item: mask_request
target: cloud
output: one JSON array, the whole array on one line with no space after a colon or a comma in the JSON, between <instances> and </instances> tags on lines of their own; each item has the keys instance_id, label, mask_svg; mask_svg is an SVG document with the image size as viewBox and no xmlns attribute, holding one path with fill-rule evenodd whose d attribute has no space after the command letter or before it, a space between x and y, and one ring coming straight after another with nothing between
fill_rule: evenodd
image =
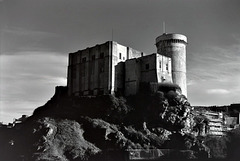
<instances>
[{"instance_id":1,"label":"cloud","mask_svg":"<svg viewBox=\"0 0 240 161\"><path fill-rule=\"evenodd\" d=\"M12 27L6 26L1 30L1 41L2 39L1 48L1 54L17 54L20 52L32 51L36 51L47 52L47 51L54 52L59 52L65 46L63 42L63 38L58 34L52 32L48 32L39 30L28 30L23 28L11 26Z\"/></svg>"},{"instance_id":2,"label":"cloud","mask_svg":"<svg viewBox=\"0 0 240 161\"><path fill-rule=\"evenodd\" d=\"M231 45L225 46L209 46L200 52L196 53L192 53L188 58L188 66L187 70L188 82L188 94L190 102L194 105L219 105L230 104L234 102L239 102L240 100L239 94L240 90L240 67L240 55L239 57L240 49L240 42L239 36L234 35L233 38L236 43Z\"/></svg>"},{"instance_id":3,"label":"cloud","mask_svg":"<svg viewBox=\"0 0 240 161\"><path fill-rule=\"evenodd\" d=\"M227 94L231 92L225 89L210 89L206 91L208 92L206 93L213 94Z\"/></svg>"},{"instance_id":4,"label":"cloud","mask_svg":"<svg viewBox=\"0 0 240 161\"><path fill-rule=\"evenodd\" d=\"M66 86L67 64L67 56L63 55L59 53L51 52L36 52L22 52L16 53L12 55L5 55L7 54L0 55L0 117L0 121L5 120L11 121L13 117L17 117L22 116L19 114L25 114L30 115L36 107L40 106L46 103L46 101L50 99L54 93L54 88L59 85Z\"/></svg>"},{"instance_id":5,"label":"cloud","mask_svg":"<svg viewBox=\"0 0 240 161\"><path fill-rule=\"evenodd\" d=\"M42 105L41 103L37 102L32 102L26 101L24 100L15 102L7 101L1 101L0 99L0 107L1 105L0 112L0 122L4 121L3 122L5 123L12 122L14 118L18 118L25 114L26 115L31 115L33 113L33 109L37 107Z\"/></svg>"},{"instance_id":6,"label":"cloud","mask_svg":"<svg viewBox=\"0 0 240 161\"><path fill-rule=\"evenodd\" d=\"M219 47L220 46L209 46L205 47L205 49L200 52L191 54L191 55L187 62L188 63L188 67L189 79L192 80L197 80L195 79L202 80L214 80L218 82L221 81L226 81L226 79L228 79L232 77L240 77L240 55L239 57L240 49L240 41L239 36L233 36L233 38L238 43L232 45Z\"/></svg>"}]
</instances>

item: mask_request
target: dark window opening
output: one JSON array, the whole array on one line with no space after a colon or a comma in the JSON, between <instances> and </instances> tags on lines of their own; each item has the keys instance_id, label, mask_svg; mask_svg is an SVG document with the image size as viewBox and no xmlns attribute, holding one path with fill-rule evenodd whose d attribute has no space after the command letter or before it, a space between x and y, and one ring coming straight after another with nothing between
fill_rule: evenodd
<instances>
[{"instance_id":1,"label":"dark window opening","mask_svg":"<svg viewBox=\"0 0 240 161\"><path fill-rule=\"evenodd\" d=\"M92 55L92 60L95 60L95 55Z\"/></svg>"},{"instance_id":2,"label":"dark window opening","mask_svg":"<svg viewBox=\"0 0 240 161\"><path fill-rule=\"evenodd\" d=\"M159 63L159 68L162 68L161 61Z\"/></svg>"},{"instance_id":3,"label":"dark window opening","mask_svg":"<svg viewBox=\"0 0 240 161\"><path fill-rule=\"evenodd\" d=\"M122 56L120 52L119 54L119 58L120 60Z\"/></svg>"},{"instance_id":4,"label":"dark window opening","mask_svg":"<svg viewBox=\"0 0 240 161\"><path fill-rule=\"evenodd\" d=\"M82 68L82 75L84 78L85 74L85 70L86 69Z\"/></svg>"},{"instance_id":5,"label":"dark window opening","mask_svg":"<svg viewBox=\"0 0 240 161\"><path fill-rule=\"evenodd\" d=\"M99 95L103 95L104 93L104 91L103 90L99 90L98 93Z\"/></svg>"},{"instance_id":6,"label":"dark window opening","mask_svg":"<svg viewBox=\"0 0 240 161\"><path fill-rule=\"evenodd\" d=\"M125 60L125 57L123 57L123 60Z\"/></svg>"},{"instance_id":7,"label":"dark window opening","mask_svg":"<svg viewBox=\"0 0 240 161\"><path fill-rule=\"evenodd\" d=\"M76 73L77 75L76 70L76 66L73 66L72 71L73 78L76 78Z\"/></svg>"},{"instance_id":8,"label":"dark window opening","mask_svg":"<svg viewBox=\"0 0 240 161\"><path fill-rule=\"evenodd\" d=\"M82 62L86 62L86 57L84 57L83 59L82 57Z\"/></svg>"},{"instance_id":9,"label":"dark window opening","mask_svg":"<svg viewBox=\"0 0 240 161\"><path fill-rule=\"evenodd\" d=\"M89 95L93 95L93 90L89 90Z\"/></svg>"},{"instance_id":10,"label":"dark window opening","mask_svg":"<svg viewBox=\"0 0 240 161\"><path fill-rule=\"evenodd\" d=\"M68 57L70 58L69 61L70 61L71 58L71 63L74 64L78 63L77 62L77 58L76 54L72 54Z\"/></svg>"},{"instance_id":11,"label":"dark window opening","mask_svg":"<svg viewBox=\"0 0 240 161\"><path fill-rule=\"evenodd\" d=\"M166 69L168 72L168 64L166 64Z\"/></svg>"},{"instance_id":12,"label":"dark window opening","mask_svg":"<svg viewBox=\"0 0 240 161\"><path fill-rule=\"evenodd\" d=\"M100 67L100 73L104 72L104 67Z\"/></svg>"},{"instance_id":13,"label":"dark window opening","mask_svg":"<svg viewBox=\"0 0 240 161\"><path fill-rule=\"evenodd\" d=\"M149 68L149 64L146 64L145 67L148 71Z\"/></svg>"},{"instance_id":14,"label":"dark window opening","mask_svg":"<svg viewBox=\"0 0 240 161\"><path fill-rule=\"evenodd\" d=\"M162 76L161 78L163 83L166 79L165 76Z\"/></svg>"},{"instance_id":15,"label":"dark window opening","mask_svg":"<svg viewBox=\"0 0 240 161\"><path fill-rule=\"evenodd\" d=\"M100 53L100 58L104 58L104 53L102 53L104 52Z\"/></svg>"},{"instance_id":16,"label":"dark window opening","mask_svg":"<svg viewBox=\"0 0 240 161\"><path fill-rule=\"evenodd\" d=\"M93 66L91 69L91 74L94 74L95 68Z\"/></svg>"}]
</instances>

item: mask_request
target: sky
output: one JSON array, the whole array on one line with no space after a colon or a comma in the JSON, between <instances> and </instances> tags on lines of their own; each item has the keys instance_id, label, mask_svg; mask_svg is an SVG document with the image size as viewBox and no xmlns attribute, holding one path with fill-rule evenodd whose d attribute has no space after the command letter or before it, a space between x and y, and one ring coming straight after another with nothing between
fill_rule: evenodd
<instances>
[{"instance_id":1,"label":"sky","mask_svg":"<svg viewBox=\"0 0 240 161\"><path fill-rule=\"evenodd\" d=\"M163 33L163 22L166 22L166 33L178 33L186 35L188 39L187 54L187 78L188 98L191 105L226 105L240 102L240 1L238 0L0 0L0 122L12 122L14 118L19 118L22 114L31 115L34 109L45 104L54 94L55 86L66 85L67 77L68 53L100 44L112 39L123 45L128 46L148 54L156 53L155 38Z\"/></svg>"}]
</instances>

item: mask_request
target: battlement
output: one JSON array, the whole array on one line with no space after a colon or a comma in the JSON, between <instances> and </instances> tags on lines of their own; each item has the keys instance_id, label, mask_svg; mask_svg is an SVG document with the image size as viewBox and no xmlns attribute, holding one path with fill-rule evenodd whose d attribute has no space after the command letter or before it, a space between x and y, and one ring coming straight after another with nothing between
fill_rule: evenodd
<instances>
[{"instance_id":1,"label":"battlement","mask_svg":"<svg viewBox=\"0 0 240 161\"><path fill-rule=\"evenodd\" d=\"M167 42L178 43L182 43L187 44L187 37L185 35L179 34L169 34L165 33L162 35L157 37L156 40L156 45L161 42Z\"/></svg>"}]
</instances>

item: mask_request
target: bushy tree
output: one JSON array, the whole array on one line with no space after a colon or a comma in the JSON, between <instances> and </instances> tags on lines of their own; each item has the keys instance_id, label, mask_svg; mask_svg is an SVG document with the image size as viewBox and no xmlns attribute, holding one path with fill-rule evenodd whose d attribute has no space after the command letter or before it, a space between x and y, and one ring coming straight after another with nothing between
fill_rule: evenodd
<instances>
[{"instance_id":1,"label":"bushy tree","mask_svg":"<svg viewBox=\"0 0 240 161\"><path fill-rule=\"evenodd\" d=\"M227 143L227 154L228 158L231 158L233 160L237 158L239 159L240 157L240 152L239 154L240 150L240 127L237 128L231 131L227 134L229 141Z\"/></svg>"}]
</instances>

